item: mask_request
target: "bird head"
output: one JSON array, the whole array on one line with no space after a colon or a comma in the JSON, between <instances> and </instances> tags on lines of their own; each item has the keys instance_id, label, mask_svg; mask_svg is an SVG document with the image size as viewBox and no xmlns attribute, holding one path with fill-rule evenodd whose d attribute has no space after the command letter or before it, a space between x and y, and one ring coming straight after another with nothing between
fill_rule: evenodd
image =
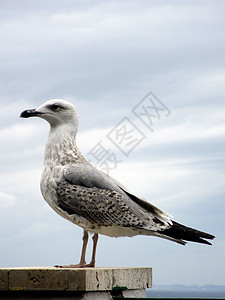
<instances>
[{"instance_id":1,"label":"bird head","mask_svg":"<svg viewBox=\"0 0 225 300\"><path fill-rule=\"evenodd\" d=\"M46 102L39 107L35 109L31 109L23 111L20 116L21 118L38 117L39 117L46 120L51 126L52 127L56 127L62 125L72 125L76 127L78 126L78 115L76 110L73 104L67 101L60 99L54 99Z\"/></svg>"}]
</instances>

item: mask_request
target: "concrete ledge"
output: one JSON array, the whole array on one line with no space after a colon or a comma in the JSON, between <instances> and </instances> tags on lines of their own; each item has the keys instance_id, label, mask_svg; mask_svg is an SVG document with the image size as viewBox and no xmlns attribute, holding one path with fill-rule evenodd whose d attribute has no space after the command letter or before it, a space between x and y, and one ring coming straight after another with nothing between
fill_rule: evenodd
<instances>
[{"instance_id":1,"label":"concrete ledge","mask_svg":"<svg viewBox=\"0 0 225 300\"><path fill-rule=\"evenodd\" d=\"M150 288L152 285L152 268L92 268L76 269L72 268L66 269L66 268L38 267L34 267L30 268L0 268L0 291L69 291L86 292L111 291L115 289L121 288L125 290L142 290L146 288Z\"/></svg>"}]
</instances>

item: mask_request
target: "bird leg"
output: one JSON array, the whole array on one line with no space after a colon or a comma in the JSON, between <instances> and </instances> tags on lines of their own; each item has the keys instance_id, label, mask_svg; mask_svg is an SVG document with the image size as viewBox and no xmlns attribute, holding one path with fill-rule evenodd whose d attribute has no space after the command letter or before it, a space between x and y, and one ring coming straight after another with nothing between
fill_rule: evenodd
<instances>
[{"instance_id":1,"label":"bird leg","mask_svg":"<svg viewBox=\"0 0 225 300\"><path fill-rule=\"evenodd\" d=\"M58 266L57 265L54 267L65 268L80 268L91 267L95 267L95 258L97 245L98 239L98 235L96 232L94 235L92 239L93 239L93 248L91 262L88 264L86 264L85 255L86 255L86 251L88 240L88 231L84 230L83 237L83 244L82 249L80 262L79 264L75 264Z\"/></svg>"},{"instance_id":2,"label":"bird leg","mask_svg":"<svg viewBox=\"0 0 225 300\"><path fill-rule=\"evenodd\" d=\"M88 232L85 230L84 229L83 236L83 243L80 262L79 264L81 268L82 267L86 265L86 261L85 258L86 254L86 250L88 242L88 237L89 239Z\"/></svg>"},{"instance_id":3,"label":"bird leg","mask_svg":"<svg viewBox=\"0 0 225 300\"><path fill-rule=\"evenodd\" d=\"M95 267L95 261L96 251L98 239L98 235L99 234L95 233L92 238L93 242L93 248L91 261L90 263L85 265L85 267Z\"/></svg>"},{"instance_id":4,"label":"bird leg","mask_svg":"<svg viewBox=\"0 0 225 300\"><path fill-rule=\"evenodd\" d=\"M80 262L79 264L64 265L60 266L56 265L55 267L62 268L82 268L86 266L85 256L86 254L86 250L89 236L88 238L88 232L85 230L84 229L83 236L83 243Z\"/></svg>"}]
</instances>

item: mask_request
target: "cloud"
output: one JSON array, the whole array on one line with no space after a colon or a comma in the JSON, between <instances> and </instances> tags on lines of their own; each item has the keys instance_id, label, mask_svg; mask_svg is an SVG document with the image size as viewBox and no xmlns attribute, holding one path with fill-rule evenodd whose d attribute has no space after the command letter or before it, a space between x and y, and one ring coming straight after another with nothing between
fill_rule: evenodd
<instances>
[{"instance_id":1,"label":"cloud","mask_svg":"<svg viewBox=\"0 0 225 300\"><path fill-rule=\"evenodd\" d=\"M0 192L0 209L2 209L7 208L7 209L12 207L15 203L16 201L16 197L10 194Z\"/></svg>"},{"instance_id":2,"label":"cloud","mask_svg":"<svg viewBox=\"0 0 225 300\"><path fill-rule=\"evenodd\" d=\"M27 5L27 12L25 7L18 5L18 13L13 18L3 19L1 35L2 43L2 56L6 57L1 63L3 76L2 91L5 97L9 97L8 90L16 91L21 97L38 99L56 94L66 96L76 95L93 99L99 98L112 91L127 89L137 90L137 84L142 84L145 80L147 88L163 76L171 79L171 73L177 72L175 80L179 77L186 83L196 73L210 72L217 67L221 67L221 49L216 47L221 38L222 33L219 26L222 18L221 11L215 6L209 5L190 5L176 3L175 8L171 5L165 4L152 5L145 1L140 4L135 1L132 5L126 1L120 4L111 2L82 6L75 4L68 9L68 4L60 8L50 9L49 5ZM6 11L10 13L11 7L5 7Z\"/></svg>"},{"instance_id":3,"label":"cloud","mask_svg":"<svg viewBox=\"0 0 225 300\"><path fill-rule=\"evenodd\" d=\"M133 1L100 1L93 3L89 1L25 1L2 1L0 15L0 61L1 65L0 146L0 172L1 238L2 244L1 259L6 266L69 263L79 258L82 230L57 216L42 199L39 186L45 141L49 127L44 121L35 119L20 120L19 115L23 110L36 107L51 98L64 98L74 103L80 114L78 145L86 155L100 140L122 160L111 174L136 194L146 198L170 213L179 221L216 234L217 238L213 247L209 248L193 244L184 248L168 242L144 237L129 239L112 239L101 237L98 255L98 265L126 266L153 265L156 283L186 283L205 284L213 280L207 266L212 269L214 283L220 284L223 265L224 241L222 229L224 225L224 123L224 47L222 43L224 32L223 2L199 1ZM127 158L107 139L106 134L126 116L147 136ZM172 112L168 118L164 117L154 123L154 132L149 131L132 113L132 109L151 90ZM115 257L107 257L103 254L113 248ZM166 271L171 269L173 263L173 277L169 278ZM190 260L194 261L195 275L189 264ZM188 272L181 274L180 265ZM17 256L13 253L17 244ZM130 256L125 250L129 246Z\"/></svg>"}]
</instances>

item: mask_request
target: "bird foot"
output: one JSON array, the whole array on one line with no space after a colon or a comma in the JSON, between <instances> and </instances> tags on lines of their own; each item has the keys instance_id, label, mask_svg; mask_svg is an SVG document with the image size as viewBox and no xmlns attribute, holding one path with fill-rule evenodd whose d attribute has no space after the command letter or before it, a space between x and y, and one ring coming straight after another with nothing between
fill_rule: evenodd
<instances>
[{"instance_id":1,"label":"bird foot","mask_svg":"<svg viewBox=\"0 0 225 300\"><path fill-rule=\"evenodd\" d=\"M60 268L82 268L95 267L95 264L94 263L91 263L87 264L78 264L62 265L56 265L53 267Z\"/></svg>"}]
</instances>

